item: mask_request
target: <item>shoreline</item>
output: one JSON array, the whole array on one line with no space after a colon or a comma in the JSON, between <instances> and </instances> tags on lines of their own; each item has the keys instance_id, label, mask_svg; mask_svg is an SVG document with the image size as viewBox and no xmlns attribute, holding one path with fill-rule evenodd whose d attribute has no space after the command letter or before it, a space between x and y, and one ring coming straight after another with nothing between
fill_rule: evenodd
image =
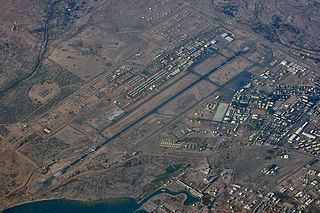
<instances>
[{"instance_id":1,"label":"shoreline","mask_svg":"<svg viewBox=\"0 0 320 213\"><path fill-rule=\"evenodd\" d=\"M89 204L100 203L107 202L124 199L133 200L139 205L137 201L137 199L130 197L113 197L111 196L110 198L93 200L84 199L70 198L63 197L59 198L60 197L49 199L37 199L26 201L20 202L16 204L7 206L2 209L2 207L1 206L0 213L2 213L6 210L23 205L31 203L46 201L62 200L69 201L74 201L83 202Z\"/></svg>"},{"instance_id":2,"label":"shoreline","mask_svg":"<svg viewBox=\"0 0 320 213\"><path fill-rule=\"evenodd\" d=\"M161 194L167 194L171 196L176 196L180 194L183 194L185 198L184 203L189 197L197 198L193 196L187 191L185 191L173 192L167 188L160 188L156 190L155 190L147 195L142 195L140 199L138 198L114 196L110 196L110 198L100 199L90 200L86 199L82 199L72 198L74 199L64 197L60 198L58 197L50 199L39 199L31 200L19 203L6 208L0 211L3 212L6 210L31 203L33 203L45 201L73 201L86 203L87 205L94 204L103 203L105 204L123 200L131 200L135 202L136 206L137 209L135 211L141 210L141 208L146 202L152 198Z\"/></svg>"}]
</instances>

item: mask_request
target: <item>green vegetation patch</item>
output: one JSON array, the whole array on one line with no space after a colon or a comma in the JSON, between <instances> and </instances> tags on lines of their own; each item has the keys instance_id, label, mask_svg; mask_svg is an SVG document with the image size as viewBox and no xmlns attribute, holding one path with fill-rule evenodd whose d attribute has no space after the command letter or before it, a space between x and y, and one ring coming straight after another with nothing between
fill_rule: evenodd
<instances>
[{"instance_id":1,"label":"green vegetation patch","mask_svg":"<svg viewBox=\"0 0 320 213\"><path fill-rule=\"evenodd\" d=\"M156 180L157 183L167 178L168 176L169 178L169 175L173 173L182 167L182 164L178 164L171 166L170 164L170 166L166 168L166 172L162 174L159 175Z\"/></svg>"},{"instance_id":2,"label":"green vegetation patch","mask_svg":"<svg viewBox=\"0 0 320 213\"><path fill-rule=\"evenodd\" d=\"M140 73L147 77L149 77L151 75L150 72L147 71L147 70L143 70L145 71L142 71L142 73Z\"/></svg>"}]
</instances>

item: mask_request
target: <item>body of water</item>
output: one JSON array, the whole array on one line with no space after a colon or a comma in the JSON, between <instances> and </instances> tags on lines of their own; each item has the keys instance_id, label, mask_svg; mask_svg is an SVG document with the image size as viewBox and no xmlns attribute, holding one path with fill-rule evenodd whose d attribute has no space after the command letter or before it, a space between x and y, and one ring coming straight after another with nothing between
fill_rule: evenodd
<instances>
[{"instance_id":1,"label":"body of water","mask_svg":"<svg viewBox=\"0 0 320 213\"><path fill-rule=\"evenodd\" d=\"M2 213L86 213L90 212L101 213L117 213L115 212L124 213L129 213L133 212L137 209L138 205L134 199L118 199L120 200L115 200L103 202L91 203L79 201L69 200L51 200L29 203L18 206L6 210Z\"/></svg>"},{"instance_id":2,"label":"body of water","mask_svg":"<svg viewBox=\"0 0 320 213\"><path fill-rule=\"evenodd\" d=\"M86 213L90 212L99 213L133 213L138 209L146 202L153 197L163 193L174 195L183 194L187 195L187 199L185 200L184 205L189 205L199 201L199 199L193 196L187 191L173 192L165 188L156 191L147 197L141 202L139 204L133 199L125 198L121 199L117 199L103 202L98 202L92 203L80 201L68 200L50 200L34 202L25 204L7 209L2 213L66 213L64 212L73 213ZM147 211L139 211L139 213L144 213Z\"/></svg>"}]
</instances>

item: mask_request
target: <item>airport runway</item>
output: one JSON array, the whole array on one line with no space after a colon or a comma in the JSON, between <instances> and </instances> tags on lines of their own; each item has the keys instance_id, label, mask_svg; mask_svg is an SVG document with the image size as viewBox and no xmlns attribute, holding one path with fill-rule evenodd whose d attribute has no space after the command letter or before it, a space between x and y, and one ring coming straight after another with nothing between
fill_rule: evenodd
<instances>
[{"instance_id":1,"label":"airport runway","mask_svg":"<svg viewBox=\"0 0 320 213\"><path fill-rule=\"evenodd\" d=\"M248 51L248 50L249 49L245 48L228 58L223 62L219 65L206 74L202 76L198 79L182 90L162 103L157 106L130 124L111 137L106 139L104 142L93 148L85 154L80 157L76 160L65 167L59 171L53 176L57 177L64 173L69 169L89 156L114 139L117 138L123 133L131 128L150 115L155 112L156 112L162 107L182 94L187 90L191 88L203 80L207 79L210 75L218 70L222 67L224 66L234 59ZM163 89L161 92L164 91Z\"/></svg>"}]
</instances>

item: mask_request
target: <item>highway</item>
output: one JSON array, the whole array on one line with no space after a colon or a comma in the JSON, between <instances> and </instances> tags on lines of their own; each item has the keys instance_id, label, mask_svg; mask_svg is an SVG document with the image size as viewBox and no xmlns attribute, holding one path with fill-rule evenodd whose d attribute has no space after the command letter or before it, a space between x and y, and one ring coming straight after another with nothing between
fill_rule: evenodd
<instances>
[{"instance_id":1,"label":"highway","mask_svg":"<svg viewBox=\"0 0 320 213\"><path fill-rule=\"evenodd\" d=\"M57 177L62 174L68 172L66 171L92 154L97 151L102 147L107 144L111 141L118 137L124 132L128 130L150 115L155 112L159 110L162 107L182 94L187 90L191 88L203 80L207 79L210 75L218 70L225 65L242 54L246 53L249 49L250 48L245 48L228 58L223 62L219 65L206 74L202 76L198 79L196 80L188 86L180 91L176 94L146 113L136 120L124 128L119 131L111 137L110 138L106 138L106 140L97 146L91 149L86 153L56 173L54 176Z\"/></svg>"}]
</instances>

